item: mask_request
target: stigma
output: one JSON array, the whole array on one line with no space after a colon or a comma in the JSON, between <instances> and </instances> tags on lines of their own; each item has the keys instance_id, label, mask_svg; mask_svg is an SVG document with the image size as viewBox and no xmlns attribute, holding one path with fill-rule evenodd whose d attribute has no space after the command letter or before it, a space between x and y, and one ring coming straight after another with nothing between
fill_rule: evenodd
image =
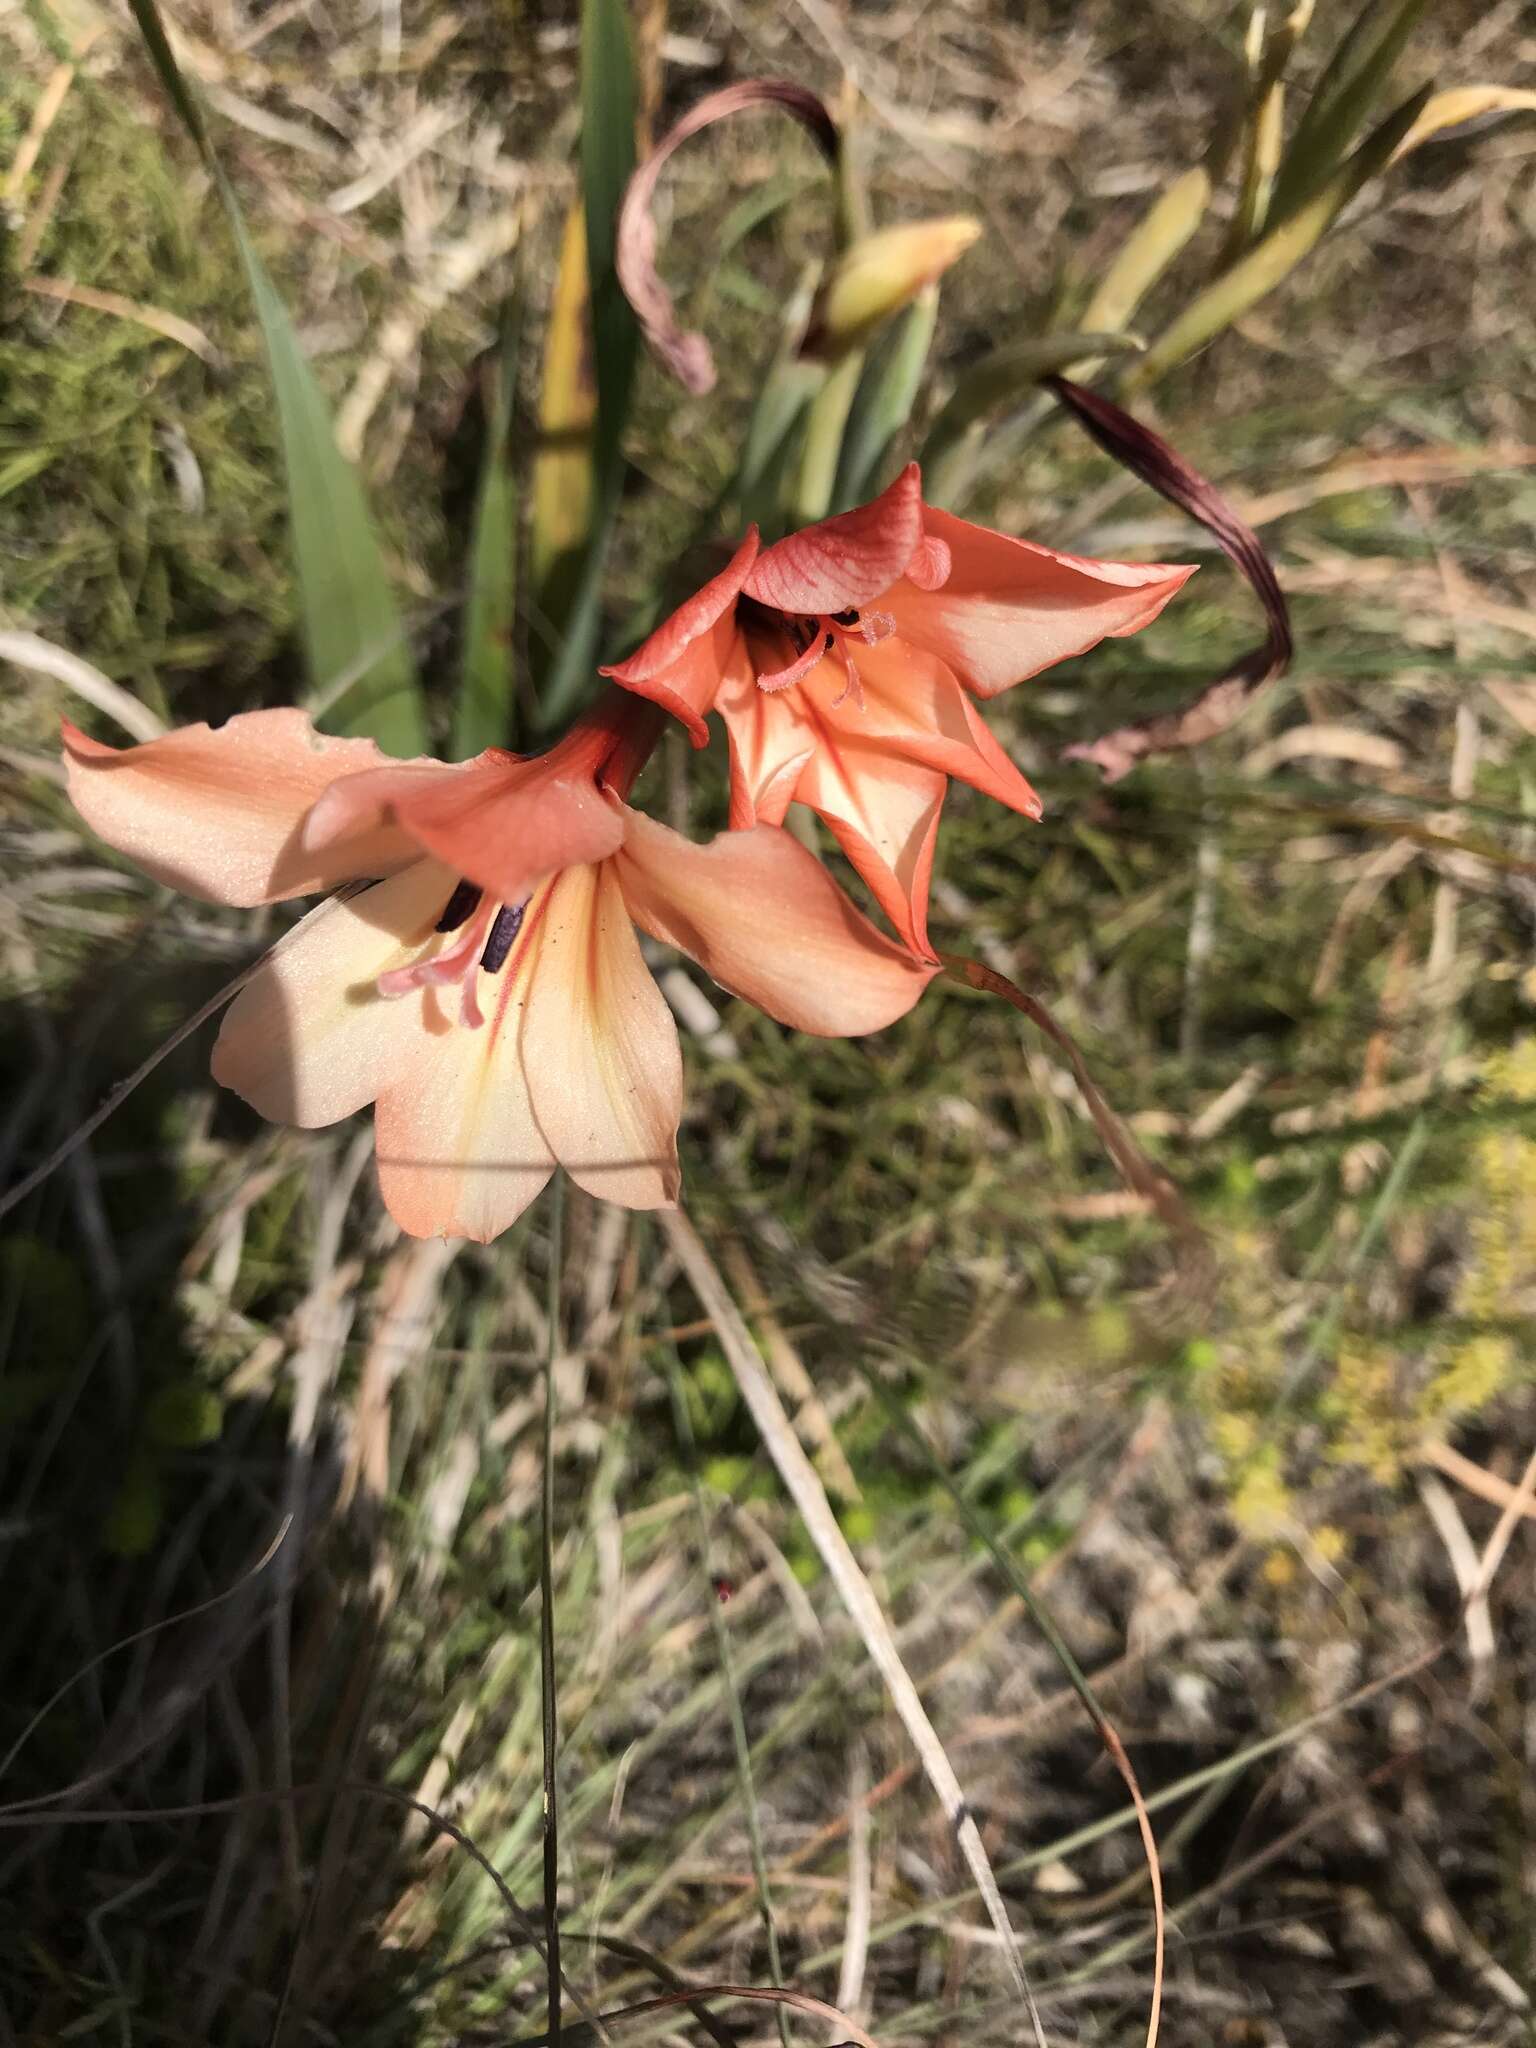
<instances>
[{"instance_id":1,"label":"stigma","mask_svg":"<svg viewBox=\"0 0 1536 2048\"><path fill-rule=\"evenodd\" d=\"M849 643L856 639L868 646L876 646L896 632L896 620L890 612L847 608L835 614L806 615L771 613L772 622L785 632L796 650L795 659L780 670L756 673L756 683L761 690L772 695L802 680L829 655L839 654L845 671L845 685L834 701L834 709L852 693L860 710L864 703L862 685ZM758 612L765 609L748 600Z\"/></svg>"}]
</instances>

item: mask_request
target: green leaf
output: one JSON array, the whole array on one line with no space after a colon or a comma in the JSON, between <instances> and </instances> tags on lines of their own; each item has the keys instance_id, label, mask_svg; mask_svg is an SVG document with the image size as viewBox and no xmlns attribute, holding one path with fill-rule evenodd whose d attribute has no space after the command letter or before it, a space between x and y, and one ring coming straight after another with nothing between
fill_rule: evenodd
<instances>
[{"instance_id":1,"label":"green leaf","mask_svg":"<svg viewBox=\"0 0 1536 2048\"><path fill-rule=\"evenodd\" d=\"M896 437L909 422L931 346L938 310L938 287L930 285L880 337L869 358L853 400L844 436L832 501L832 511L841 511L866 501L878 487L881 469Z\"/></svg>"},{"instance_id":2,"label":"green leaf","mask_svg":"<svg viewBox=\"0 0 1536 2048\"><path fill-rule=\"evenodd\" d=\"M249 236L236 196L213 151L199 107L176 62L155 0L129 1L159 79L214 178L236 238L263 334L278 412L303 633L317 718L331 730L374 737L391 754L410 755L426 751L426 724L420 692L360 479L336 446L329 408L299 344L291 319Z\"/></svg>"},{"instance_id":3,"label":"green leaf","mask_svg":"<svg viewBox=\"0 0 1536 2048\"><path fill-rule=\"evenodd\" d=\"M596 658L601 622L601 581L623 476L622 439L628 420L638 353L639 325L617 279L614 236L624 190L635 167L636 91L633 52L624 0L583 0L581 21L582 187L585 216L597 416L594 438L592 524L585 558L575 579L558 649L540 696L538 724L549 728L570 716L588 687Z\"/></svg>"},{"instance_id":4,"label":"green leaf","mask_svg":"<svg viewBox=\"0 0 1536 2048\"><path fill-rule=\"evenodd\" d=\"M581 59L581 165L598 410L596 449L599 495L616 476L622 461L620 442L627 422L638 351L638 322L619 284L615 260L616 225L624 191L635 168L636 91L633 52L624 0L583 0Z\"/></svg>"},{"instance_id":5,"label":"green leaf","mask_svg":"<svg viewBox=\"0 0 1536 2048\"><path fill-rule=\"evenodd\" d=\"M800 456L804 433L813 405L828 380L827 364L801 356L799 345L812 300L817 272L809 267L786 302L774 351L763 369L731 491L738 499L740 525L758 523L767 539L776 538L783 529L782 519L787 483Z\"/></svg>"},{"instance_id":6,"label":"green leaf","mask_svg":"<svg viewBox=\"0 0 1536 2048\"><path fill-rule=\"evenodd\" d=\"M781 171L766 179L737 202L726 216L715 238L714 257L717 267L751 233L804 194L818 181L798 172Z\"/></svg>"},{"instance_id":7,"label":"green leaf","mask_svg":"<svg viewBox=\"0 0 1536 2048\"><path fill-rule=\"evenodd\" d=\"M452 736L452 757L462 760L492 746L509 746L513 737L515 663L513 641L517 575L518 495L509 442L515 388L519 321L515 311L505 320L501 347L496 363L473 523L463 633L463 659Z\"/></svg>"},{"instance_id":8,"label":"green leaf","mask_svg":"<svg viewBox=\"0 0 1536 2048\"><path fill-rule=\"evenodd\" d=\"M866 361L863 350L854 350L833 365L810 404L806 417L800 466L792 497L792 509L797 525L808 525L825 517L832 508L833 492L851 406Z\"/></svg>"},{"instance_id":9,"label":"green leaf","mask_svg":"<svg viewBox=\"0 0 1536 2048\"><path fill-rule=\"evenodd\" d=\"M1106 331L1046 334L997 348L961 376L952 394L931 425L919 455L924 471L924 498L931 504L950 506L971 472L987 416L1022 402L1034 392L1043 376L1142 348L1144 344L1134 335Z\"/></svg>"},{"instance_id":10,"label":"green leaf","mask_svg":"<svg viewBox=\"0 0 1536 2048\"><path fill-rule=\"evenodd\" d=\"M1390 115L1304 205L1266 233L1247 255L1195 296L1129 372L1122 387L1127 394L1144 389L1234 322L1280 284L1321 239L1341 211L1369 179L1388 163L1431 97L1427 87Z\"/></svg>"},{"instance_id":11,"label":"green leaf","mask_svg":"<svg viewBox=\"0 0 1536 2048\"><path fill-rule=\"evenodd\" d=\"M1334 171L1374 101L1384 92L1391 71L1423 12L1424 0L1370 0L1342 39L1304 114L1277 176L1269 216L1271 223L1280 223L1311 198Z\"/></svg>"},{"instance_id":12,"label":"green leaf","mask_svg":"<svg viewBox=\"0 0 1536 2048\"><path fill-rule=\"evenodd\" d=\"M279 417L304 636L317 720L328 730L372 737L388 753L408 757L427 751L427 732L420 692L358 474L336 447L329 409L300 346L287 311L257 255L229 193L232 218L265 339Z\"/></svg>"}]
</instances>

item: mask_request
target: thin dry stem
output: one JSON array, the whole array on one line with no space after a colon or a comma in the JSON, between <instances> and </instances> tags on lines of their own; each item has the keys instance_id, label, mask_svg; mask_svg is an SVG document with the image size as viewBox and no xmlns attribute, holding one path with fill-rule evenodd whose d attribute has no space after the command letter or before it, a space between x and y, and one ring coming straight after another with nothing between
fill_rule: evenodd
<instances>
[{"instance_id":1,"label":"thin dry stem","mask_svg":"<svg viewBox=\"0 0 1536 2048\"><path fill-rule=\"evenodd\" d=\"M891 1628L867 1579L843 1535L816 1471L802 1448L745 1323L706 1247L685 1215L678 1210L662 1215L663 1227L717 1333L745 1403L911 1739L944 1810L998 1936L1016 1989L1028 2007L1036 2040L1044 2048L1045 2037L1014 1932L980 1834L955 1771L899 1654Z\"/></svg>"}]
</instances>

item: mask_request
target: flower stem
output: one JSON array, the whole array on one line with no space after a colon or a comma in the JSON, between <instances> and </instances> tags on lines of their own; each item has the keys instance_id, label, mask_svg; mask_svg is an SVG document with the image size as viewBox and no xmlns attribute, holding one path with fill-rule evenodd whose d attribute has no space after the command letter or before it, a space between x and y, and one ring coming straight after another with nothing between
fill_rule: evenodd
<instances>
[{"instance_id":1,"label":"flower stem","mask_svg":"<svg viewBox=\"0 0 1536 2048\"><path fill-rule=\"evenodd\" d=\"M560 1935L558 1921L558 1811L556 1765L558 1729L555 1665L553 1564L555 1369L561 1350L560 1299L563 1256L564 1176L557 1168L550 1190L547 1337L545 1362L540 1579L540 1650L542 1715L544 1912L548 1993L548 2038L551 2048L561 2048Z\"/></svg>"}]
</instances>

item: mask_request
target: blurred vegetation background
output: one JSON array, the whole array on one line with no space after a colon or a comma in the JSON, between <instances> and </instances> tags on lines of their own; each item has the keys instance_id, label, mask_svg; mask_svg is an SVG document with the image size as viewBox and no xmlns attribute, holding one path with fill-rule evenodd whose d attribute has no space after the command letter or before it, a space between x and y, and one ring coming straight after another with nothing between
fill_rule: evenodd
<instances>
[{"instance_id":1,"label":"blurred vegetation background","mask_svg":"<svg viewBox=\"0 0 1536 2048\"><path fill-rule=\"evenodd\" d=\"M1528 2042L1533 1948L1532 1310L1536 1305L1536 720L1531 380L1536 127L1477 107L1364 184L1316 247L1184 359L1165 339L1250 245L1269 146L1296 126L1356 10L1319 0L1280 107L1263 65L1294 23L1208 0L948 0L941 6L643 0L628 14L643 134L730 79L774 73L815 85L850 124L878 223L973 211L983 235L947 276L903 457L991 352L1104 321L1155 343L1133 400L1261 531L1293 603L1298 662L1227 734L1105 786L1063 748L1194 693L1254 638L1251 598L1207 541L1020 386L966 441L959 510L1059 548L1207 564L1156 626L998 699L988 717L1047 802L1038 826L950 792L933 931L1045 992L1144 1146L1178 1177L1218 1254L1216 1297L1190 1308L1162 1228L1115 1179L1065 1065L1008 1010L944 986L876 1041L800 1041L668 962L689 1067L685 1199L745 1311L955 1764L1007 1898L1051 2041L1144 2038L1153 1934L1146 1871L1122 1786L1051 1648L956 1506L952 1488L1048 1604L1155 1799L1169 1917L1166 2038L1231 2044ZM268 289L266 340L230 211L128 15L80 1L0 0L0 829L4 836L1 1181L15 1181L279 927L171 899L82 836L55 766L60 711L117 740L100 679L176 723L297 699L334 667L312 572L335 509L319 393L371 505L386 577L351 562L364 666L419 680L433 743L470 752L496 720L530 746L580 626L585 537L609 510L592 644L630 639L723 506L784 314L834 252L832 186L803 136L762 114L689 143L663 180L661 264L722 372L699 398L645 360L610 468L556 279L578 277L582 22L559 6L181 5L167 24ZM388 1791L443 1809L535 1916L540 1882L539 1501L550 1238L539 1214L490 1249L400 1240L371 1190L368 1130L275 1132L213 1088L194 1038L5 1223L1 1245L0 2040L532 2042L546 2025L545 1969L482 1864ZM655 1226L570 1194L558 1296L556 1597L565 1968L600 2011L681 1983L789 1984L851 2011L879 2041L1020 2039L1025 2022L949 1829L741 1404L721 1345ZM1340 152L1422 87L1536 87L1527 9L1368 8L1379 74ZM695 833L724 823L724 763L675 739L640 798ZM1141 310L1105 316L1111 261L1166 194L1183 224ZM770 2010L716 2007L715 2038L768 2039ZM625 2039L704 2025L671 2008L627 2022ZM270 370L273 335L289 379L287 448Z\"/></svg>"}]
</instances>

